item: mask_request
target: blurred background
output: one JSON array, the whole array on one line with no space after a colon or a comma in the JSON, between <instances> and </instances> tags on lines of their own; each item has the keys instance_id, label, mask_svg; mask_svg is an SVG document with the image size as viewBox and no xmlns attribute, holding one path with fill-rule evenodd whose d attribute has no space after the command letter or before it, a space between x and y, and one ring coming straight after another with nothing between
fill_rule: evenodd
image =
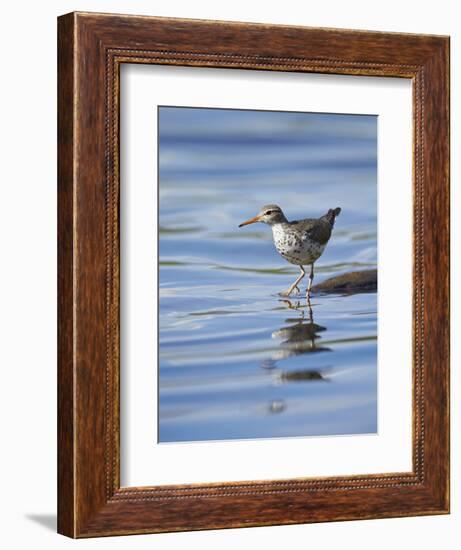
<instances>
[{"instance_id":1,"label":"blurred background","mask_svg":"<svg viewBox=\"0 0 461 550\"><path fill-rule=\"evenodd\" d=\"M238 224L257 214L264 203L279 203L289 220L322 216L329 208L342 207L328 246L316 265L315 283L346 272L377 267L377 116L159 107L159 279L160 283L159 442L376 433L377 429L377 293L313 295L311 318L303 298L284 300L277 294L288 287L298 275L298 267L287 263L275 251L270 227L258 223L238 230Z\"/></svg>"}]
</instances>

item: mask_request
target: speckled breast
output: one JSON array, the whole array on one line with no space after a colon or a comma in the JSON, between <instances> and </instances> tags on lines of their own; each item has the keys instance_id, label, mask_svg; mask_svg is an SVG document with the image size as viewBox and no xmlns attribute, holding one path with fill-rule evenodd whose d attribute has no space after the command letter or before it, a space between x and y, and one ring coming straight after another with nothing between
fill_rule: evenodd
<instances>
[{"instance_id":1,"label":"speckled breast","mask_svg":"<svg viewBox=\"0 0 461 550\"><path fill-rule=\"evenodd\" d=\"M311 239L306 231L299 232L294 228L284 224L277 224L272 227L274 244L279 254L289 262L298 265L308 265L314 262L320 257L324 250L325 246Z\"/></svg>"}]
</instances>

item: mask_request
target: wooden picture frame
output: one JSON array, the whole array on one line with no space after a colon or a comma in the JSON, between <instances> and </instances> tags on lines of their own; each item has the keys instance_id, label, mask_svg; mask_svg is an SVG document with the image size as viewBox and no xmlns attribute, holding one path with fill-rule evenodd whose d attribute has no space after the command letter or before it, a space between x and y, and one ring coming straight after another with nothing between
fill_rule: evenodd
<instances>
[{"instance_id":1,"label":"wooden picture frame","mask_svg":"<svg viewBox=\"0 0 461 550\"><path fill-rule=\"evenodd\" d=\"M58 351L58 532L71 537L83 537L406 516L449 513L449 37L326 29L84 13L71 13L58 19L58 136L59 140L58 185L59 274ZM119 272L119 73L121 63L135 63L374 76L402 77L412 79L414 114L414 177L413 394L413 470L393 474L148 487L120 487Z\"/></svg>"}]
</instances>

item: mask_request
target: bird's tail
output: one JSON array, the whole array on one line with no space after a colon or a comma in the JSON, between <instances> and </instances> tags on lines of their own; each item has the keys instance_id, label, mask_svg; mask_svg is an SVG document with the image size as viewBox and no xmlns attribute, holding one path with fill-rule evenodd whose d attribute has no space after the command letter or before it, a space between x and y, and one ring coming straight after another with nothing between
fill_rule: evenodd
<instances>
[{"instance_id":1,"label":"bird's tail","mask_svg":"<svg viewBox=\"0 0 461 550\"><path fill-rule=\"evenodd\" d=\"M336 217L340 214L341 210L342 209L338 207L334 209L329 209L328 211L323 217L333 228L335 221Z\"/></svg>"}]
</instances>

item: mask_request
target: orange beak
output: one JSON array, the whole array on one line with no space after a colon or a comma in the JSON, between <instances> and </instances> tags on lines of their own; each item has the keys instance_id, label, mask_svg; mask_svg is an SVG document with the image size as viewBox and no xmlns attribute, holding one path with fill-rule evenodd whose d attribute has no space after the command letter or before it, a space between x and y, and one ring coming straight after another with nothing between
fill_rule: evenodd
<instances>
[{"instance_id":1,"label":"orange beak","mask_svg":"<svg viewBox=\"0 0 461 550\"><path fill-rule=\"evenodd\" d=\"M247 225L255 223L260 221L260 217L262 217L258 215L242 223L238 226L239 228Z\"/></svg>"}]
</instances>

